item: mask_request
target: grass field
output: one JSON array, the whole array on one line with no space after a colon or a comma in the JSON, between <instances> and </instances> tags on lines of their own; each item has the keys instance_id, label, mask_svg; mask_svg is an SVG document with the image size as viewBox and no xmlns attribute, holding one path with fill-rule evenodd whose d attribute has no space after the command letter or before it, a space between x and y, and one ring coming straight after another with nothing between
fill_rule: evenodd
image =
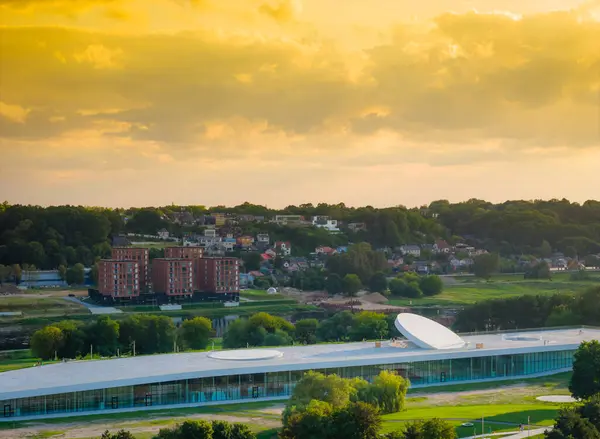
<instances>
[{"instance_id":1,"label":"grass field","mask_svg":"<svg viewBox=\"0 0 600 439\"><path fill-rule=\"evenodd\" d=\"M286 299L286 296L279 294L269 294L264 290L246 289L240 291L240 298L244 298L250 300L262 301Z\"/></svg>"},{"instance_id":2,"label":"grass field","mask_svg":"<svg viewBox=\"0 0 600 439\"><path fill-rule=\"evenodd\" d=\"M0 312L12 312L21 311L26 316L40 316L61 315L61 316L73 314L89 314L89 312L84 306L77 303L65 300L60 297L45 296L41 297L32 294L27 297L0 296Z\"/></svg>"},{"instance_id":3,"label":"grass field","mask_svg":"<svg viewBox=\"0 0 600 439\"><path fill-rule=\"evenodd\" d=\"M499 276L487 282L470 277L454 277L452 283L447 282L442 293L436 296L417 299L391 299L389 304L400 306L406 306L411 304L415 306L450 306L471 304L481 300L512 297L524 295L549 295L557 293L576 292L592 286L599 285L600 281L571 281L562 273L553 280L523 280L522 276L514 279L508 276L504 278Z\"/></svg>"}]
</instances>

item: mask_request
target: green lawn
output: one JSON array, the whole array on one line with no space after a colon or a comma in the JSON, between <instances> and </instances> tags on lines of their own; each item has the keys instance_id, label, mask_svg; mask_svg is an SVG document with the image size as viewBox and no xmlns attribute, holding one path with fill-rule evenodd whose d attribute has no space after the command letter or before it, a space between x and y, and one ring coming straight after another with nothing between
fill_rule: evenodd
<instances>
[{"instance_id":1,"label":"green lawn","mask_svg":"<svg viewBox=\"0 0 600 439\"><path fill-rule=\"evenodd\" d=\"M29 297L22 297L0 296L0 312L14 312L21 311L27 315L73 314L82 313L89 313L89 311L82 305L56 297L37 297L33 295Z\"/></svg>"},{"instance_id":2,"label":"green lawn","mask_svg":"<svg viewBox=\"0 0 600 439\"><path fill-rule=\"evenodd\" d=\"M422 419L442 418L448 420L456 426L456 430L460 437L471 436L474 428L481 434L481 419L484 418L484 424L486 433L491 430L498 432L515 430L520 423L526 424L529 417L532 426L547 426L552 425L560 407L558 404L533 403L529 404L508 404L434 407L410 408L402 412L383 416L383 432L400 430L405 422ZM473 423L475 427L461 427L461 424L467 422Z\"/></svg>"},{"instance_id":3,"label":"green lawn","mask_svg":"<svg viewBox=\"0 0 600 439\"><path fill-rule=\"evenodd\" d=\"M245 298L251 300L262 301L275 300L279 300L286 299L286 296L279 294L269 294L264 290L247 289L240 291L240 297Z\"/></svg>"},{"instance_id":4,"label":"green lawn","mask_svg":"<svg viewBox=\"0 0 600 439\"><path fill-rule=\"evenodd\" d=\"M411 304L415 306L447 306L471 304L481 300L512 297L524 295L549 295L557 293L576 292L591 286L598 285L598 282L590 281L570 281L562 278L550 281L536 280L513 280L493 280L486 282L471 278L456 278L456 283L445 285L443 292L437 296L418 299L409 299L399 298L390 300L390 304L400 306L406 306Z\"/></svg>"},{"instance_id":5,"label":"green lawn","mask_svg":"<svg viewBox=\"0 0 600 439\"><path fill-rule=\"evenodd\" d=\"M527 387L531 389L533 393L538 393L538 395L547 394L569 394L568 387L572 372L566 372L548 376L525 379L513 379L500 381L476 383L471 383L453 384L441 386L435 386L423 388L417 388L409 389L408 396L420 396L434 393L451 392L465 392L483 390L493 390L502 387L511 386L519 384L527 384Z\"/></svg>"}]
</instances>

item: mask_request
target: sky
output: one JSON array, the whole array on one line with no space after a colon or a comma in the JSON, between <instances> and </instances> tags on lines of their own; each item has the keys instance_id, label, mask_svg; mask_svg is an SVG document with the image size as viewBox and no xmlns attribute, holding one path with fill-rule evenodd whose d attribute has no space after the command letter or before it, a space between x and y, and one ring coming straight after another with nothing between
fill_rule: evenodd
<instances>
[{"instance_id":1,"label":"sky","mask_svg":"<svg viewBox=\"0 0 600 439\"><path fill-rule=\"evenodd\" d=\"M234 205L246 201L276 207L303 203L344 202L348 205L419 206L441 198L456 201L477 198L490 200L567 198L577 202L598 198L600 157L600 0L151 0L0 0L0 199L12 203L97 205L119 207L177 204Z\"/></svg>"}]
</instances>

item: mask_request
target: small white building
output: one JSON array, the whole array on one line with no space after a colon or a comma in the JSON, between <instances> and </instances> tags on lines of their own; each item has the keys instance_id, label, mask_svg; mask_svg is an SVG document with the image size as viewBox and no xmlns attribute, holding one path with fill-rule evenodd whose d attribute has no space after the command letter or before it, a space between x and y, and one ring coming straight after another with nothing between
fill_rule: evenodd
<instances>
[{"instance_id":1,"label":"small white building","mask_svg":"<svg viewBox=\"0 0 600 439\"><path fill-rule=\"evenodd\" d=\"M311 220L312 225L315 227L324 229L332 233L336 233L340 232L338 225L338 220L331 219L327 216L313 216Z\"/></svg>"}]
</instances>

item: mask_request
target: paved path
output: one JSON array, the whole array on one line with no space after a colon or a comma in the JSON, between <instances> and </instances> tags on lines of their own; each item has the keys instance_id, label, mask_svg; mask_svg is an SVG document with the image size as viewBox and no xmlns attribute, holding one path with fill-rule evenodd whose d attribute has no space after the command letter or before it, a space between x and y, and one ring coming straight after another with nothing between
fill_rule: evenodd
<instances>
[{"instance_id":1,"label":"paved path","mask_svg":"<svg viewBox=\"0 0 600 439\"><path fill-rule=\"evenodd\" d=\"M91 303L89 303L84 300L80 300L75 297L63 297L64 300L70 301L76 303L85 307L93 314L111 314L122 313L123 311L119 309L112 307L107 307L98 305Z\"/></svg>"},{"instance_id":2,"label":"paved path","mask_svg":"<svg viewBox=\"0 0 600 439\"><path fill-rule=\"evenodd\" d=\"M531 436L532 437L537 435L542 434L547 430L553 429L549 426L544 428L531 429L530 431L526 430L522 432L518 431L510 432L503 432L472 436L463 438L464 439L479 439L490 438L498 436L503 436L502 439L525 439Z\"/></svg>"}]
</instances>

